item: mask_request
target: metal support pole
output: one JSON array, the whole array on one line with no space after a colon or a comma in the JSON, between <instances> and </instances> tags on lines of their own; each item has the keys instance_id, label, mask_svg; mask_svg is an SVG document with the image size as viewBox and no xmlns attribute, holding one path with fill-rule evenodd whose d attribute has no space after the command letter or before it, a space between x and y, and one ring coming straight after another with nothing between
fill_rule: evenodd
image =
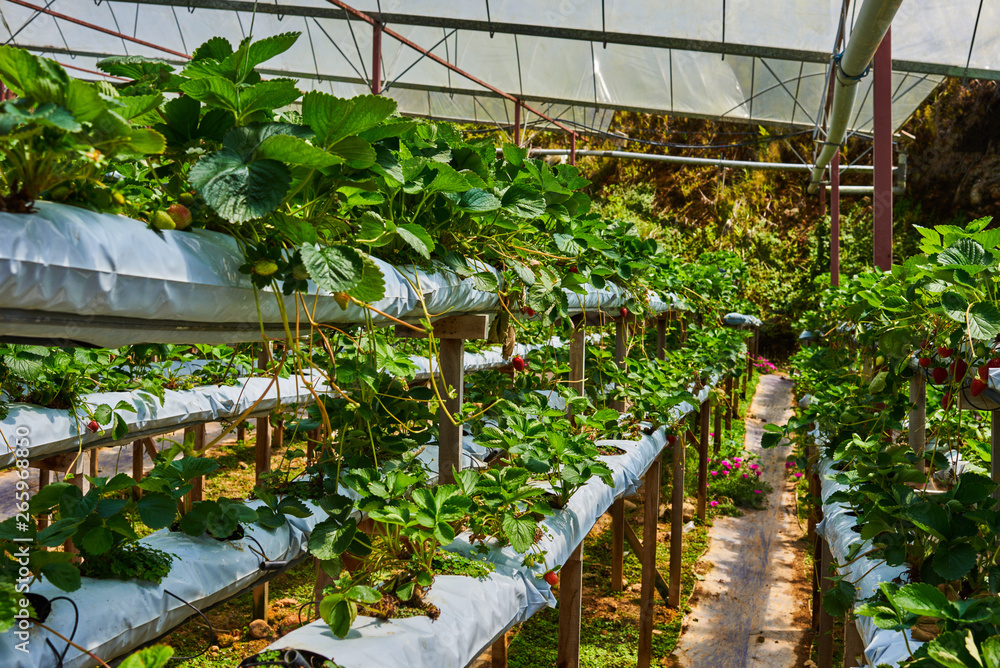
<instances>
[{"instance_id":1,"label":"metal support pole","mask_svg":"<svg viewBox=\"0 0 1000 668\"><path fill-rule=\"evenodd\" d=\"M372 60L372 66L371 89L373 95L381 95L381 48L383 25L379 22L374 22L373 27Z\"/></svg>"},{"instance_id":2,"label":"metal support pole","mask_svg":"<svg viewBox=\"0 0 1000 668\"><path fill-rule=\"evenodd\" d=\"M514 116L513 141L516 146L520 147L522 139L521 132L521 105L520 100L516 100L514 108Z\"/></svg>"},{"instance_id":3,"label":"metal support pole","mask_svg":"<svg viewBox=\"0 0 1000 668\"><path fill-rule=\"evenodd\" d=\"M576 164L576 151L577 137L576 133L571 133L570 138L570 147L569 164L573 166L577 165Z\"/></svg>"},{"instance_id":4,"label":"metal support pole","mask_svg":"<svg viewBox=\"0 0 1000 668\"><path fill-rule=\"evenodd\" d=\"M893 217L892 170L892 84L891 27L886 33L875 53L873 61L874 69L873 94L874 116L874 188L873 205L874 265L887 272L892 266Z\"/></svg>"},{"instance_id":5,"label":"metal support pole","mask_svg":"<svg viewBox=\"0 0 1000 668\"><path fill-rule=\"evenodd\" d=\"M644 519L642 545L642 564L640 598L638 660L638 668L650 668L652 656L652 637L654 622L654 604L656 577L656 560L657 528L662 454L655 459L645 475Z\"/></svg>"},{"instance_id":6,"label":"metal support pole","mask_svg":"<svg viewBox=\"0 0 1000 668\"><path fill-rule=\"evenodd\" d=\"M585 321L582 317L574 318L574 328L573 337L570 343L570 359L569 384L571 389L575 390L579 395L583 396L585 392L584 388L585 356L586 349L584 335L585 337Z\"/></svg>"},{"instance_id":7,"label":"metal support pole","mask_svg":"<svg viewBox=\"0 0 1000 668\"><path fill-rule=\"evenodd\" d=\"M47 486L55 481L55 475L53 471L49 469L38 469L39 473L39 492ZM37 528L39 531L45 528L49 525L50 515L39 515L37 518Z\"/></svg>"},{"instance_id":8,"label":"metal support pole","mask_svg":"<svg viewBox=\"0 0 1000 668\"><path fill-rule=\"evenodd\" d=\"M572 553L560 572L559 609L559 632L556 668L578 668L580 661L580 641L582 590L582 562L583 540Z\"/></svg>"},{"instance_id":9,"label":"metal support pole","mask_svg":"<svg viewBox=\"0 0 1000 668\"><path fill-rule=\"evenodd\" d=\"M192 480L192 489L190 493L190 499L192 504L204 500L204 476L199 476ZM200 451L206 446L206 425L202 424L194 427L194 448Z\"/></svg>"},{"instance_id":10,"label":"metal support pole","mask_svg":"<svg viewBox=\"0 0 1000 668\"><path fill-rule=\"evenodd\" d=\"M831 199L830 260L831 286L839 286L840 262L840 156L839 151L834 156L831 163Z\"/></svg>"},{"instance_id":11,"label":"metal support pole","mask_svg":"<svg viewBox=\"0 0 1000 668\"><path fill-rule=\"evenodd\" d=\"M699 458L697 512L697 516L703 523L706 519L707 509L708 465L710 420L710 404L708 400L701 403L699 414L699 425L700 423L698 448Z\"/></svg>"}]
</instances>

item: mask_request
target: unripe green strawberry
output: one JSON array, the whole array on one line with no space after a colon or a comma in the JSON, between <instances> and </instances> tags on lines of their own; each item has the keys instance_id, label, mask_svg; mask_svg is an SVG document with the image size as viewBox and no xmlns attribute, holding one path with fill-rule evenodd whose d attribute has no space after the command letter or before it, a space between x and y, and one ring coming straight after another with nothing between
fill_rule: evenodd
<instances>
[{"instance_id":1,"label":"unripe green strawberry","mask_svg":"<svg viewBox=\"0 0 1000 668\"><path fill-rule=\"evenodd\" d=\"M254 266L253 271L256 274L265 277L275 274L278 270L278 265L273 261L265 258L257 261Z\"/></svg>"},{"instance_id":2,"label":"unripe green strawberry","mask_svg":"<svg viewBox=\"0 0 1000 668\"><path fill-rule=\"evenodd\" d=\"M126 202L124 195L119 191L115 190L112 194L112 198L115 204L119 206L123 206Z\"/></svg>"},{"instance_id":3,"label":"unripe green strawberry","mask_svg":"<svg viewBox=\"0 0 1000 668\"><path fill-rule=\"evenodd\" d=\"M167 213L174 221L177 229L182 230L187 229L191 223L191 214L187 207L182 204L173 204L168 208Z\"/></svg>"},{"instance_id":4,"label":"unripe green strawberry","mask_svg":"<svg viewBox=\"0 0 1000 668\"><path fill-rule=\"evenodd\" d=\"M151 222L154 228L161 230L174 230L177 226L174 220L166 211L158 210L153 216Z\"/></svg>"},{"instance_id":5,"label":"unripe green strawberry","mask_svg":"<svg viewBox=\"0 0 1000 668\"><path fill-rule=\"evenodd\" d=\"M304 264L296 264L292 269L292 277L296 280L304 281L310 279L310 274Z\"/></svg>"},{"instance_id":6,"label":"unripe green strawberry","mask_svg":"<svg viewBox=\"0 0 1000 668\"><path fill-rule=\"evenodd\" d=\"M178 200L180 203L186 206L189 206L194 203L195 198L192 194L188 192L184 192L179 195Z\"/></svg>"}]
</instances>

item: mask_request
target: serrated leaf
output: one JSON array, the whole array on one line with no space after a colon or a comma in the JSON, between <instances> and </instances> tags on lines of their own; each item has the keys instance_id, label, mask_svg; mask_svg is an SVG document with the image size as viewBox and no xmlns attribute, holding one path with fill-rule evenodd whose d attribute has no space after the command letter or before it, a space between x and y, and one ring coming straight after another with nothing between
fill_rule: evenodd
<instances>
[{"instance_id":1,"label":"serrated leaf","mask_svg":"<svg viewBox=\"0 0 1000 668\"><path fill-rule=\"evenodd\" d=\"M942 307L948 317L958 322L965 323L966 319L966 310L968 306L967 302L964 297L952 291L947 291L942 294L940 299Z\"/></svg>"},{"instance_id":2,"label":"serrated leaf","mask_svg":"<svg viewBox=\"0 0 1000 668\"><path fill-rule=\"evenodd\" d=\"M958 580L968 573L975 565L977 553L971 545L964 543L949 545L942 542L935 551L933 562L934 570L943 578L947 580Z\"/></svg>"},{"instance_id":3,"label":"serrated leaf","mask_svg":"<svg viewBox=\"0 0 1000 668\"><path fill-rule=\"evenodd\" d=\"M889 597L893 604L914 614L932 617L944 617L950 608L947 598L942 592L932 585L921 583L912 583L902 587Z\"/></svg>"},{"instance_id":4,"label":"serrated leaf","mask_svg":"<svg viewBox=\"0 0 1000 668\"><path fill-rule=\"evenodd\" d=\"M456 205L461 210L471 214L480 214L498 210L501 206L501 200L491 193L485 190L478 188L472 188L459 194L455 194L452 200Z\"/></svg>"},{"instance_id":5,"label":"serrated leaf","mask_svg":"<svg viewBox=\"0 0 1000 668\"><path fill-rule=\"evenodd\" d=\"M169 526L177 516L177 501L168 494L161 492L147 492L136 502L139 516L143 523L152 529L159 529Z\"/></svg>"},{"instance_id":6,"label":"serrated leaf","mask_svg":"<svg viewBox=\"0 0 1000 668\"><path fill-rule=\"evenodd\" d=\"M505 191L501 199L502 208L517 217L528 219L536 218L544 214L546 206L544 198L537 190L524 184L514 184Z\"/></svg>"},{"instance_id":7,"label":"serrated leaf","mask_svg":"<svg viewBox=\"0 0 1000 668\"><path fill-rule=\"evenodd\" d=\"M311 91L302 98L302 110L303 122L311 127L316 134L315 143L323 147L329 147L343 139L374 127L393 114L396 110L397 103L389 97L368 95L347 99L338 98L332 95L318 91Z\"/></svg>"},{"instance_id":8,"label":"serrated leaf","mask_svg":"<svg viewBox=\"0 0 1000 668\"><path fill-rule=\"evenodd\" d=\"M490 272L479 272L472 277L473 281L473 285L476 290L492 293L497 291L499 288L499 282L494 274Z\"/></svg>"},{"instance_id":9,"label":"serrated leaf","mask_svg":"<svg viewBox=\"0 0 1000 668\"><path fill-rule=\"evenodd\" d=\"M189 180L210 207L227 221L240 223L259 218L276 210L282 202L291 182L291 174L287 166L280 162L268 159L245 162L237 152L229 147L201 158L190 171Z\"/></svg>"},{"instance_id":10,"label":"serrated leaf","mask_svg":"<svg viewBox=\"0 0 1000 668\"><path fill-rule=\"evenodd\" d=\"M174 648L164 645L156 645L139 650L130 656L121 663L119 668L163 668L168 665L170 660L174 653Z\"/></svg>"},{"instance_id":11,"label":"serrated leaf","mask_svg":"<svg viewBox=\"0 0 1000 668\"><path fill-rule=\"evenodd\" d=\"M97 555L103 554L109 550L113 543L113 538L110 530L106 527L102 525L94 528L87 532L80 540L80 545L83 550L92 554Z\"/></svg>"},{"instance_id":12,"label":"serrated leaf","mask_svg":"<svg viewBox=\"0 0 1000 668\"><path fill-rule=\"evenodd\" d=\"M341 139L330 148L330 152L338 156L348 163L349 166L358 169L363 169L371 166L375 164L377 157L375 150L368 142L361 138L356 136L352 136Z\"/></svg>"},{"instance_id":13,"label":"serrated leaf","mask_svg":"<svg viewBox=\"0 0 1000 668\"><path fill-rule=\"evenodd\" d=\"M519 553L526 553L534 543L535 534L537 525L530 517L515 517L513 514L505 513L502 519L502 527L513 549Z\"/></svg>"},{"instance_id":14,"label":"serrated leaf","mask_svg":"<svg viewBox=\"0 0 1000 668\"><path fill-rule=\"evenodd\" d=\"M426 259L430 259L430 255L436 245L434 241L424 228L417 224L410 223L397 226L396 232L407 244Z\"/></svg>"},{"instance_id":15,"label":"serrated leaf","mask_svg":"<svg viewBox=\"0 0 1000 668\"><path fill-rule=\"evenodd\" d=\"M385 295L385 278L381 270L370 257L364 255L364 270L360 281L355 287L348 291L348 294L361 302L370 304L380 301Z\"/></svg>"},{"instance_id":16,"label":"serrated leaf","mask_svg":"<svg viewBox=\"0 0 1000 668\"><path fill-rule=\"evenodd\" d=\"M365 270L364 261L360 253L353 248L345 245L321 246L314 244L306 244L300 247L302 259L313 280L319 287L332 293L349 291L361 281Z\"/></svg>"},{"instance_id":17,"label":"serrated leaf","mask_svg":"<svg viewBox=\"0 0 1000 668\"><path fill-rule=\"evenodd\" d=\"M513 144L504 144L502 148L504 159L508 162L516 166L521 166L528 154L528 149L519 147Z\"/></svg>"},{"instance_id":18,"label":"serrated leaf","mask_svg":"<svg viewBox=\"0 0 1000 668\"><path fill-rule=\"evenodd\" d=\"M981 301L972 305L968 315L968 328L969 334L972 338L986 341L991 340L1000 333L1000 310L993 302Z\"/></svg>"},{"instance_id":19,"label":"serrated leaf","mask_svg":"<svg viewBox=\"0 0 1000 668\"><path fill-rule=\"evenodd\" d=\"M312 145L300 138L287 135L275 135L267 138L259 144L255 155L255 159L271 159L290 164L300 165L316 169L321 169L345 162L342 157L334 155Z\"/></svg>"},{"instance_id":20,"label":"serrated leaf","mask_svg":"<svg viewBox=\"0 0 1000 668\"><path fill-rule=\"evenodd\" d=\"M960 266L967 270L986 267L991 257L979 243L971 239L964 238L957 241L937 255L939 263L950 268Z\"/></svg>"}]
</instances>

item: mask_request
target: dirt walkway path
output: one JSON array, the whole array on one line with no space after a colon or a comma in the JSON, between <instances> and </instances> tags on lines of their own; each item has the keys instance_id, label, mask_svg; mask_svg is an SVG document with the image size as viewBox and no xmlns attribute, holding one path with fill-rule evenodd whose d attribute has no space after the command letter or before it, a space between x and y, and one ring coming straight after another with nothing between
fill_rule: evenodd
<instances>
[{"instance_id":1,"label":"dirt walkway path","mask_svg":"<svg viewBox=\"0 0 1000 668\"><path fill-rule=\"evenodd\" d=\"M717 518L709 533L711 545L703 560L712 564L712 568L696 588L682 635L675 654L679 666L686 668L790 668L802 666L807 658L810 619L808 606L809 584L803 564L803 544L798 540L803 534L795 519L795 501L791 484L787 482L784 463L791 447L786 444L766 451L759 447L764 423L784 424L791 415L792 382L783 376L767 375L761 377L746 420L746 445L750 451L759 454L764 473L763 478L774 487L767 509L748 512L741 518Z\"/></svg>"}]
</instances>

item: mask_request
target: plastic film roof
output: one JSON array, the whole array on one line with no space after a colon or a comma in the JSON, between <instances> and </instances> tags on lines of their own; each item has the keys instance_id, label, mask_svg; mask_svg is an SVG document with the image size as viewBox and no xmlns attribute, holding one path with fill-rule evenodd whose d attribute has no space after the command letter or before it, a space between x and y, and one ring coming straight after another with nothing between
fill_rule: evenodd
<instances>
[{"instance_id":1,"label":"plastic film roof","mask_svg":"<svg viewBox=\"0 0 1000 668\"><path fill-rule=\"evenodd\" d=\"M614 109L798 127L816 127L825 99L826 82L842 12L849 32L860 0L844 9L840 0L705 0L349 0L349 4L441 58L556 119L583 128L607 129ZM32 0L41 7L184 54L212 36L223 35L235 43L252 32L256 37L297 30L303 35L290 51L264 65L268 74L297 77L303 89L319 88L344 97L370 90L373 27L327 0L276 0L255 2L231 0L142 0L132 1ZM893 121L898 128L946 75L1000 78L1000 5L979 0L905 0L893 25L894 86ZM402 113L452 120L511 125L514 103L489 91L385 34L382 39L382 86L385 94L398 100ZM136 54L182 62L180 57L38 11L12 0L0 0L5 39L80 69L96 70L96 60L109 55ZM872 131L871 79L862 80L850 128L858 133ZM529 123L539 120L529 112L523 119Z\"/></svg>"}]
</instances>

